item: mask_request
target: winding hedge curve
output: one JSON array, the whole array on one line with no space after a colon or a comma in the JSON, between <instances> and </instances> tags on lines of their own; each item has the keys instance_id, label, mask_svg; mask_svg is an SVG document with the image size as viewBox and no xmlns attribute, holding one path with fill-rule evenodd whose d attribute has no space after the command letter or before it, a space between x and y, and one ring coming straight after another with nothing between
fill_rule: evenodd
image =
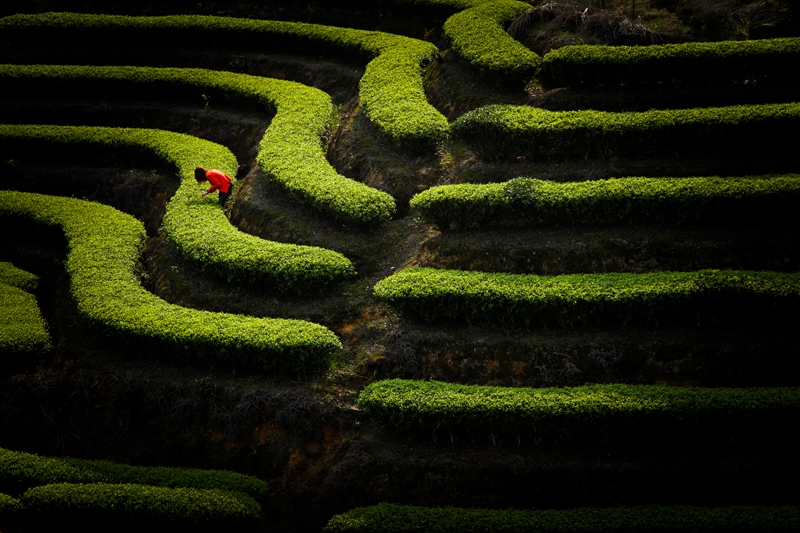
<instances>
[{"instance_id":1,"label":"winding hedge curve","mask_svg":"<svg viewBox=\"0 0 800 533\"><path fill-rule=\"evenodd\" d=\"M132 527L162 530L177 527L188 527L199 528L203 531L218 530L222 528L252 527L258 523L261 517L261 506L253 499L243 494L214 489L170 488L131 484L76 484L62 483L31 488L21 495L22 512L33 521L50 524L57 522L68 527L80 527L85 523L100 525L124 524L125 531Z\"/></svg>"},{"instance_id":2,"label":"winding hedge curve","mask_svg":"<svg viewBox=\"0 0 800 533\"><path fill-rule=\"evenodd\" d=\"M409 205L442 230L463 229L496 221L504 221L521 226L572 224L644 224L701 222L715 224L750 224L770 220L790 220L800 200L800 175L778 176L657 178L630 177L578 182L555 182L530 178L517 178L504 183L446 185L433 187L412 197Z\"/></svg>"},{"instance_id":3,"label":"winding hedge curve","mask_svg":"<svg viewBox=\"0 0 800 533\"><path fill-rule=\"evenodd\" d=\"M223 470L206 470L190 468L156 467L133 466L105 461L87 460L65 457L46 457L0 448L0 492L11 494L21 493L32 487L61 483L86 484L91 483L134 484L175 488L216 489L243 493L257 499L266 498L269 489L266 483L254 477Z\"/></svg>"},{"instance_id":4,"label":"winding hedge curve","mask_svg":"<svg viewBox=\"0 0 800 533\"><path fill-rule=\"evenodd\" d=\"M358 406L379 424L397 432L424 436L449 435L453 440L459 436L495 440L497 436L524 438L553 444L601 446L634 446L646 443L656 446L720 444L758 444L769 448L789 444L791 422L800 414L800 388L691 388L647 385L589 385L559 388L517 388L461 385L432 381L387 380L370 383L359 395Z\"/></svg>"},{"instance_id":5,"label":"winding hedge curve","mask_svg":"<svg viewBox=\"0 0 800 533\"><path fill-rule=\"evenodd\" d=\"M800 72L791 66L800 63L800 37L757 40L710 42L699 42L642 46L575 45L562 47L547 53L543 58L537 77L544 87L581 86L608 86L682 82L691 83L727 82L764 79L800 82Z\"/></svg>"},{"instance_id":6,"label":"winding hedge curve","mask_svg":"<svg viewBox=\"0 0 800 533\"><path fill-rule=\"evenodd\" d=\"M531 8L531 4L514 0L479 0L477 1L459 1L454 3L474 6L453 15L445 22L443 29L451 44L451 49L471 64L488 75L498 75L516 80L521 80L532 77L542 58L514 39L502 28L501 24L512 19Z\"/></svg>"},{"instance_id":7,"label":"winding hedge curve","mask_svg":"<svg viewBox=\"0 0 800 533\"><path fill-rule=\"evenodd\" d=\"M266 284L281 290L300 293L316 291L354 275L355 270L351 262L339 253L321 248L268 241L242 232L230 224L213 197L201 198L194 174L195 165L219 169L234 177L239 164L227 148L208 141L187 135L159 130L70 126L18 125L0 125L0 138L6 145L1 152L20 150L43 157L51 148L70 149L79 154L91 151L96 158L102 150L124 156L129 154L135 160L150 159L159 161L175 169L181 181L180 186L168 204L163 223L165 234L188 259L231 281L252 284Z\"/></svg>"},{"instance_id":8,"label":"winding hedge curve","mask_svg":"<svg viewBox=\"0 0 800 533\"><path fill-rule=\"evenodd\" d=\"M87 83L101 83L109 90L130 93L135 89L145 90L151 95L160 92L182 93L185 100L194 95L209 94L216 100L253 103L275 114L260 143L257 159L266 174L297 200L343 223L353 225L372 225L390 219L395 210L394 199L388 194L338 174L325 158L321 141L334 111L330 97L320 90L294 82L226 72L196 69L108 66L0 65L0 82L10 91L28 91L33 94L42 93L42 87L74 91ZM235 177L236 165L232 163L230 175Z\"/></svg>"},{"instance_id":9,"label":"winding hedge curve","mask_svg":"<svg viewBox=\"0 0 800 533\"><path fill-rule=\"evenodd\" d=\"M61 38L70 43L87 42L96 39L107 44L147 41L149 45L203 47L216 43L221 47L239 46L254 50L344 50L347 54L370 58L360 83L361 102L370 118L380 130L401 146L414 148L429 147L443 140L449 132L448 120L426 101L421 74L424 66L438 55L438 50L432 43L382 32L359 30L304 23L192 15L176 15L156 17L76 14L70 13L47 13L38 15L14 15L0 19L0 31L9 43L28 43L47 35L48 41Z\"/></svg>"},{"instance_id":10,"label":"winding hedge curve","mask_svg":"<svg viewBox=\"0 0 800 533\"><path fill-rule=\"evenodd\" d=\"M583 508L564 510L504 510L447 508L430 508L383 503L374 506L357 508L332 517L324 529L324 533L616 533L622 531L635 531L641 533L692 533L701 531L709 533L757 533L765 531L787 533L800 529L800 506L735 506L727 507L659 506L601 508Z\"/></svg>"},{"instance_id":11,"label":"winding hedge curve","mask_svg":"<svg viewBox=\"0 0 800 533\"><path fill-rule=\"evenodd\" d=\"M108 206L76 199L0 190L0 216L22 217L36 223L59 227L65 232L69 247L66 268L71 280L71 292L81 315L100 332L161 357L177 357L193 361L206 360L264 370L303 372L324 364L341 345L335 334L323 326L299 320L271 319L196 310L169 304L145 290L135 276L138 258L147 235L141 222Z\"/></svg>"},{"instance_id":12,"label":"winding hedge curve","mask_svg":"<svg viewBox=\"0 0 800 533\"><path fill-rule=\"evenodd\" d=\"M468 143L479 156L488 159L555 157L601 157L605 158L624 155L649 155L655 153L688 153L696 155L734 152L738 150L762 150L766 153L797 150L800 143L796 136L785 134L800 127L800 103L787 103L635 112L571 111L552 111L526 106L492 105L476 109L461 116L452 125L453 136Z\"/></svg>"},{"instance_id":13,"label":"winding hedge curve","mask_svg":"<svg viewBox=\"0 0 800 533\"><path fill-rule=\"evenodd\" d=\"M0 368L8 364L8 358L18 359L33 356L49 350L52 346L46 323L42 316L35 296L29 292L38 286L38 276L15 267L10 263L0 261L0 359Z\"/></svg>"},{"instance_id":14,"label":"winding hedge curve","mask_svg":"<svg viewBox=\"0 0 800 533\"><path fill-rule=\"evenodd\" d=\"M374 295L400 312L430 322L438 320L464 320L468 322L495 323L517 327L529 327L555 325L565 327L594 324L627 324L692 323L718 321L731 323L787 320L800 311L800 273L787 273L720 270L702 270L690 272L571 274L548 276L434 269L414 267L402 270L374 284Z\"/></svg>"}]
</instances>

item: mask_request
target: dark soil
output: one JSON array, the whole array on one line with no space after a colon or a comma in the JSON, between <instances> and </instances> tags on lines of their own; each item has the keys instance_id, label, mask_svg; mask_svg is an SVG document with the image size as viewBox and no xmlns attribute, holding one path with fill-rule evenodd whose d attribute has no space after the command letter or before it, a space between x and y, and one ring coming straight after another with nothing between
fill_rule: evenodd
<instances>
[{"instance_id":1,"label":"dark soil","mask_svg":"<svg viewBox=\"0 0 800 533\"><path fill-rule=\"evenodd\" d=\"M57 52L0 49L2 62L125 63L226 69L300 81L328 91L340 107L338 124L328 135L328 158L340 173L391 193L398 201L398 215L378 229L346 229L295 203L263 176L253 162L258 142L270 118L264 113L200 101L182 102L61 94L56 97L4 95L0 103L0 121L160 128L199 136L228 146L240 160L239 184L229 217L240 230L271 240L322 246L342 252L356 264L358 278L317 296L298 298L261 287L231 285L181 258L160 235L160 219L178 181L163 168L109 167L76 154L73 161L51 161L3 155L0 162L7 188L87 198L106 203L144 220L150 240L143 257L142 285L169 302L199 309L307 319L334 329L345 345L328 373L310 376L265 376L228 368L179 364L111 343L81 323L71 298L63 263L67 251L63 236L47 229L4 220L0 257L43 278L36 294L53 336L54 351L22 368L3 368L0 407L0 446L48 455L65 455L137 464L224 468L264 478L274 490L265 510L269 531L317 532L333 514L379 502L500 508L555 508L652 504L799 504L797 454L781 449L769 453L728 446L614 450L596 444L561 451L529 442L453 442L391 434L376 426L354 404L359 391L372 380L399 377L509 386L560 386L602 382L735 387L800 385L798 329L751 324L516 330L462 323L426 324L403 318L371 296L374 283L407 265L538 274L723 268L796 272L800 266L800 227L759 223L743 228L696 226L519 228L509 225L443 233L408 209L409 198L435 184L502 181L522 175L557 180L595 179L629 175L670 176L759 174L798 171L798 154L765 157L743 152L722 158L646 157L606 160L485 162L455 142L423 155L408 155L380 136L358 105L357 84L364 67L309 56L141 50L90 52L63 47ZM533 85L506 86L484 79L446 51L438 33L446 13L433 11L418 19L353 0L311 10L310 5L176 2L130 4L52 1L18 3L6 11L77 10L139 13L200 12L306 21L385 30L433 40L443 49L442 59L425 72L430 101L451 119L477 107L493 103L531 104L547 108L622 110L797 101L798 89L782 86L675 87L644 91L542 91Z\"/></svg>"}]
</instances>

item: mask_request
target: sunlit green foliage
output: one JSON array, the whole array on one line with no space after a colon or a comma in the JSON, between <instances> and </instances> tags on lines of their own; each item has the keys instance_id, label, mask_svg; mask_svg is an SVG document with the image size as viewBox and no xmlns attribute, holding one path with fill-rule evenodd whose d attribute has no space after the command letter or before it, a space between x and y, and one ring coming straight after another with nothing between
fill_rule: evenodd
<instances>
[{"instance_id":1,"label":"sunlit green foliage","mask_svg":"<svg viewBox=\"0 0 800 533\"><path fill-rule=\"evenodd\" d=\"M624 155L642 155L659 153L700 155L730 153L740 150L772 152L797 149L797 138L784 134L800 126L800 103L787 103L635 112L573 111L550 111L529 106L489 105L464 114L452 124L453 135L467 142L480 156L488 159L520 157L536 158L541 157L598 157L609 158Z\"/></svg>"},{"instance_id":2,"label":"sunlit green foliage","mask_svg":"<svg viewBox=\"0 0 800 533\"><path fill-rule=\"evenodd\" d=\"M324 529L325 533L614 533L621 531L691 533L702 531L709 533L756 533L764 531L787 533L800 528L800 506L736 506L728 507L662 506L595 508L582 508L563 510L468 509L451 507L429 508L382 503L374 506L357 508L333 517Z\"/></svg>"},{"instance_id":3,"label":"sunlit green foliage","mask_svg":"<svg viewBox=\"0 0 800 533\"><path fill-rule=\"evenodd\" d=\"M426 437L443 436L480 438L484 443L499 436L551 443L634 446L638 443L657 445L675 442L683 444L722 443L732 437L740 440L749 438L767 445L780 442L778 437L787 435L786 422L800 414L800 388L688 388L663 386L614 384L542 389L461 385L432 381L388 380L371 383L360 394L358 404L373 420L394 431Z\"/></svg>"},{"instance_id":4,"label":"sunlit green foliage","mask_svg":"<svg viewBox=\"0 0 800 533\"><path fill-rule=\"evenodd\" d=\"M130 484L76 484L62 483L31 488L20 496L24 513L38 523L57 523L66 527L79 527L86 522L111 526L115 523L162 531L168 528L181 527L201 528L205 531L231 528L252 527L260 520L261 508L253 499L243 494L214 489L172 488Z\"/></svg>"},{"instance_id":5,"label":"sunlit green foliage","mask_svg":"<svg viewBox=\"0 0 800 533\"><path fill-rule=\"evenodd\" d=\"M698 42L642 46L575 45L562 47L545 54L537 76L540 82L547 87L568 86L608 86L679 82L683 83L740 82L747 80L777 79L800 80L800 72L792 66L800 63L800 37L758 40L711 42Z\"/></svg>"},{"instance_id":6,"label":"sunlit green foliage","mask_svg":"<svg viewBox=\"0 0 800 533\"><path fill-rule=\"evenodd\" d=\"M380 281L374 287L374 294L402 313L431 322L437 320L464 320L470 323L485 322L521 327L556 325L566 327L593 324L627 324L692 323L716 321L731 322L785 319L795 315L800 305L800 274L725 270L704 270L689 272L570 274L546 276L419 268L406 268Z\"/></svg>"},{"instance_id":7,"label":"sunlit green foliage","mask_svg":"<svg viewBox=\"0 0 800 533\"><path fill-rule=\"evenodd\" d=\"M343 28L305 23L188 15L148 17L62 13L47 13L39 15L15 15L0 19L0 31L8 41L28 44L41 35L49 42L60 39L76 44L103 42L106 46L115 43L147 42L148 46L195 47L243 47L263 53L269 50L320 52L338 51L345 56L369 59L360 85L361 102L370 118L382 132L404 147L427 147L442 140L449 130L447 120L427 102L422 85L421 71L425 64L436 57L438 50L434 45L420 40L381 32ZM299 116L291 121L304 129L309 128ZM304 100L302 96L285 94L284 98ZM320 124L315 123L309 127L315 133ZM321 124L324 129L327 124L328 111Z\"/></svg>"},{"instance_id":8,"label":"sunlit green foliage","mask_svg":"<svg viewBox=\"0 0 800 533\"><path fill-rule=\"evenodd\" d=\"M3 359L0 363L0 367L8 363L7 358L11 357L16 358L38 354L50 349L51 343L46 324L40 312L36 298L29 292L35 289L38 283L38 277L30 273L15 267L10 263L0 261L0 355Z\"/></svg>"},{"instance_id":9,"label":"sunlit green foliage","mask_svg":"<svg viewBox=\"0 0 800 533\"><path fill-rule=\"evenodd\" d=\"M202 94L214 101L253 104L275 114L260 143L257 159L266 174L296 199L339 221L353 225L371 225L390 219L395 210L394 199L388 194L340 175L326 160L321 141L334 111L330 97L320 90L289 81L217 71L193 69L104 66L0 65L0 81L8 90L38 92L45 86L49 91L63 90L77 91L89 84L101 84L108 90L126 94L141 92L152 98L162 93L182 95L183 99L199 101ZM180 159L182 176L191 165L203 165L189 149ZM238 164L228 151L222 170L235 177ZM211 144L196 139L194 150ZM210 147L204 152L214 152Z\"/></svg>"},{"instance_id":10,"label":"sunlit green foliage","mask_svg":"<svg viewBox=\"0 0 800 533\"><path fill-rule=\"evenodd\" d=\"M341 345L337 337L324 326L298 320L270 319L195 310L169 304L144 289L135 276L139 255L144 245L145 231L141 222L108 206L80 200L17 192L0 191L0 216L24 217L34 223L60 227L66 235L69 246L66 268L70 278L72 294L81 315L99 331L159 357L174 357L196 362L206 360L258 369L300 372L320 367Z\"/></svg>"},{"instance_id":11,"label":"sunlit green foliage","mask_svg":"<svg viewBox=\"0 0 800 533\"><path fill-rule=\"evenodd\" d=\"M416 195L410 200L410 206L443 230L451 228L461 229L498 221L523 226L535 225L594 224L640 224L700 222L714 224L749 224L772 220L789 220L800 201L800 175L782 176L661 178L632 177L578 182L556 182L527 178L518 178L504 183L447 185L434 187Z\"/></svg>"},{"instance_id":12,"label":"sunlit green foliage","mask_svg":"<svg viewBox=\"0 0 800 533\"><path fill-rule=\"evenodd\" d=\"M255 498L264 498L268 492L268 485L257 478L223 470L205 470L188 468L150 467L133 466L102 461L85 460L67 457L42 457L37 455L0 448L0 486L3 492L12 493L20 493L32 487L60 483L109 483L116 484L127 483L175 488L216 489L245 493Z\"/></svg>"}]
</instances>

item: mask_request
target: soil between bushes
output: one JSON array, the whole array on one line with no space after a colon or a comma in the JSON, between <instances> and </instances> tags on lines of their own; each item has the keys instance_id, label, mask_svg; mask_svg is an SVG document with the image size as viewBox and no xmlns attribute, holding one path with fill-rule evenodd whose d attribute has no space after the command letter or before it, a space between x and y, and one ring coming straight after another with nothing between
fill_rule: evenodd
<instances>
[{"instance_id":1,"label":"soil between bushes","mask_svg":"<svg viewBox=\"0 0 800 533\"><path fill-rule=\"evenodd\" d=\"M706 325L695 328L620 328L518 331L463 324L422 324L399 316L371 297L371 286L406 265L549 274L576 272L680 270L730 268L797 271L800 254L798 228L760 224L750 228L483 228L444 234L407 209L408 198L432 185L468 181L498 181L522 175L567 180L629 175L749 174L798 171L796 153L764 161L756 153L718 159L482 162L455 142L439 152L412 157L399 151L378 135L359 107L354 76L334 65L309 64L305 72L300 61L225 55L200 60L216 67L234 61L266 76L276 63L332 93L341 105L339 125L330 135L328 157L341 173L392 193L398 199L399 214L377 230L343 228L292 202L253 166L254 152L267 118L248 116L232 110L150 102L0 101L2 122L56 118L65 122L164 128L209 138L232 148L242 165L230 220L243 231L272 240L324 246L342 252L356 264L359 278L318 296L296 299L264 287L231 286L183 259L159 236L159 219L177 183L164 170L66 166L38 161L2 161L2 169L18 189L63 194L100 200L143 219L152 238L143 257L143 285L169 302L202 309L313 320L334 329L345 346L327 375L266 377L231 368L214 368L158 359L158 354L138 354L98 337L81 324L69 295L68 279L61 265L66 252L62 236L16 223L0 236L0 261L10 261L43 277L37 295L57 346L45 359L4 371L0 446L39 453L114 460L126 463L225 468L267 480L275 491L266 506L270 531L317 531L336 512L383 501L429 505L537 508L653 504L798 504L800 495L794 487L800 464L789 451L757 452L733 448L612 450L598 446L566 451L507 441L444 442L392 434L377 427L354 406L359 389L376 378L403 377L513 386L559 386L593 382L612 382L704 386L799 385L797 332L789 328ZM432 102L452 117L480 104L530 102L555 108L582 108L609 100L602 95L469 84L475 73L446 55L427 77ZM797 91L732 87L718 92L723 100L785 101ZM617 99L615 110L641 107L664 96L635 94ZM705 96L690 91L671 96L670 106L692 106Z\"/></svg>"}]
</instances>

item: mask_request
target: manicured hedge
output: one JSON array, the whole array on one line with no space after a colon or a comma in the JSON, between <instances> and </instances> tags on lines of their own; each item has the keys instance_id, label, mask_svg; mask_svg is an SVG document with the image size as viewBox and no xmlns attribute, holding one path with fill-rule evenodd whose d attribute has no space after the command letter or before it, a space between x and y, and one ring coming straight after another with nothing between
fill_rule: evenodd
<instances>
[{"instance_id":1,"label":"manicured hedge","mask_svg":"<svg viewBox=\"0 0 800 533\"><path fill-rule=\"evenodd\" d=\"M0 139L10 144L0 150L5 153L12 152L15 147L33 157L46 160L50 151L67 151L96 159L104 152L114 156L128 157L135 161L153 159L174 168L182 183L169 203L163 222L165 234L185 256L209 271L230 281L271 286L281 290L297 293L307 293L321 290L354 275L355 269L349 260L339 253L321 248L268 241L242 232L230 224L214 195L202 198L193 172L196 165L222 170L231 176L235 176L237 165L236 159L227 148L196 137L158 130L90 127L16 125L0 127Z\"/></svg>"},{"instance_id":2,"label":"manicured hedge","mask_svg":"<svg viewBox=\"0 0 800 533\"><path fill-rule=\"evenodd\" d=\"M16 517L22 509L21 501L6 494L0 494L0 520Z\"/></svg>"},{"instance_id":3,"label":"manicured hedge","mask_svg":"<svg viewBox=\"0 0 800 533\"><path fill-rule=\"evenodd\" d=\"M751 224L766 221L790 220L800 202L800 175L779 176L662 178L631 177L577 182L557 182L528 178L518 178L504 183L448 185L433 187L413 197L409 205L443 230L451 228L462 229L497 221L504 221L515 225L568 224L636 224L701 222L715 224Z\"/></svg>"},{"instance_id":4,"label":"manicured hedge","mask_svg":"<svg viewBox=\"0 0 800 533\"><path fill-rule=\"evenodd\" d=\"M562 47L545 54L537 77L545 87L571 86L609 86L680 82L692 84L714 82L741 82L745 80L769 80L800 81L800 71L792 66L800 63L800 37L758 40L711 42L699 42L645 46L576 45Z\"/></svg>"},{"instance_id":5,"label":"manicured hedge","mask_svg":"<svg viewBox=\"0 0 800 533\"><path fill-rule=\"evenodd\" d=\"M38 283L38 277L15 267L10 263L0 261L0 368L12 363L8 358L16 359L39 354L52 348L46 324L40 312L36 298L29 291L34 290Z\"/></svg>"},{"instance_id":6,"label":"manicured hedge","mask_svg":"<svg viewBox=\"0 0 800 533\"><path fill-rule=\"evenodd\" d=\"M0 491L15 494L23 492L31 487L61 483L95 483L134 484L175 488L216 489L243 493L260 500L268 495L268 487L266 483L254 477L223 470L207 470L188 468L154 467L133 466L103 461L85 460L67 457L42 457L37 455L0 448Z\"/></svg>"},{"instance_id":7,"label":"manicured hedge","mask_svg":"<svg viewBox=\"0 0 800 533\"><path fill-rule=\"evenodd\" d=\"M86 523L94 530L101 525L112 526L116 524L125 530L130 530L134 527L163 530L179 527L200 528L205 531L256 526L261 517L261 508L257 502L243 494L213 489L171 488L131 484L76 484L62 483L31 488L20 496L24 512L34 523L58 523L60 527L79 528Z\"/></svg>"},{"instance_id":8,"label":"manicured hedge","mask_svg":"<svg viewBox=\"0 0 800 533\"><path fill-rule=\"evenodd\" d=\"M266 174L298 201L307 204L338 221L351 225L373 225L389 219L395 211L394 199L388 194L340 175L326 160L321 141L334 112L330 97L322 91L293 82L248 75L198 69L99 66L93 67L37 65L32 66L0 65L0 83L9 91L48 95L60 91L79 92L89 84L102 87L106 92L133 95L147 94L150 99L162 94L181 95L184 100L199 102L203 94L215 101L253 104L275 114L260 143L257 159ZM228 155L229 175L235 176L236 162Z\"/></svg>"},{"instance_id":9,"label":"manicured hedge","mask_svg":"<svg viewBox=\"0 0 800 533\"><path fill-rule=\"evenodd\" d=\"M265 370L304 372L324 364L341 345L335 334L323 326L299 320L271 319L196 310L169 304L144 289L136 278L137 262L145 241L145 231L141 222L108 206L76 199L0 190L0 216L24 217L34 223L60 227L66 235L69 246L66 268L71 280L71 291L79 312L97 330L155 357L174 357L198 362L204 360Z\"/></svg>"},{"instance_id":10,"label":"manicured hedge","mask_svg":"<svg viewBox=\"0 0 800 533\"><path fill-rule=\"evenodd\" d=\"M788 273L716 270L681 272L574 274L546 276L416 268L406 268L380 281L374 287L374 295L402 313L431 322L437 320L462 320L520 327L639 323L643 324L680 323L786 321L800 311L800 273Z\"/></svg>"},{"instance_id":11,"label":"manicured hedge","mask_svg":"<svg viewBox=\"0 0 800 533\"><path fill-rule=\"evenodd\" d=\"M507 442L539 442L562 445L619 446L650 445L654 446L751 445L773 448L788 444L792 423L800 413L800 388L693 388L641 385L588 385L577 387L535 389L461 385L430 381L389 380L371 383L360 394L357 405L379 424L399 433L423 436L450 436L453 440L464 435L482 443L501 437Z\"/></svg>"},{"instance_id":12,"label":"manicured hedge","mask_svg":"<svg viewBox=\"0 0 800 533\"><path fill-rule=\"evenodd\" d=\"M551 111L527 106L491 105L468 112L457 119L452 126L454 136L465 141L483 158L490 159L525 157L583 157L648 156L655 153L698 156L710 154L733 153L740 150L751 152L763 151L765 156L776 152L797 150L800 143L796 137L785 133L800 128L800 103L789 103L637 112L569 111Z\"/></svg>"},{"instance_id":13,"label":"manicured hedge","mask_svg":"<svg viewBox=\"0 0 800 533\"><path fill-rule=\"evenodd\" d=\"M342 51L345 56L369 59L360 86L361 102L370 118L381 131L405 148L428 148L444 139L450 129L446 118L428 103L424 93L421 74L425 64L435 58L438 52L434 45L420 40L381 32L343 28L305 23L188 15L148 17L62 13L46 13L37 15L15 15L0 19L0 32L12 46L38 46L41 39L85 46L100 42L107 46L130 46L134 43L150 46L237 50L248 49L264 53L270 50L293 52L329 53L333 50Z\"/></svg>"},{"instance_id":14,"label":"manicured hedge","mask_svg":"<svg viewBox=\"0 0 800 533\"><path fill-rule=\"evenodd\" d=\"M538 55L511 37L503 28L501 24L512 19L531 8L531 4L512 0L492 0L480 2L469 2L476 5L453 15L445 22L443 29L450 42L452 50L486 74L519 80L531 77L542 60Z\"/></svg>"},{"instance_id":15,"label":"manicured hedge","mask_svg":"<svg viewBox=\"0 0 800 533\"><path fill-rule=\"evenodd\" d=\"M800 529L800 506L735 506L729 507L655 506L600 508L583 508L563 510L499 510L452 508L429 508L383 503L374 506L357 508L333 517L324 528L325 533L616 533L634 530L638 533L747 533L774 532L788 533Z\"/></svg>"}]
</instances>

